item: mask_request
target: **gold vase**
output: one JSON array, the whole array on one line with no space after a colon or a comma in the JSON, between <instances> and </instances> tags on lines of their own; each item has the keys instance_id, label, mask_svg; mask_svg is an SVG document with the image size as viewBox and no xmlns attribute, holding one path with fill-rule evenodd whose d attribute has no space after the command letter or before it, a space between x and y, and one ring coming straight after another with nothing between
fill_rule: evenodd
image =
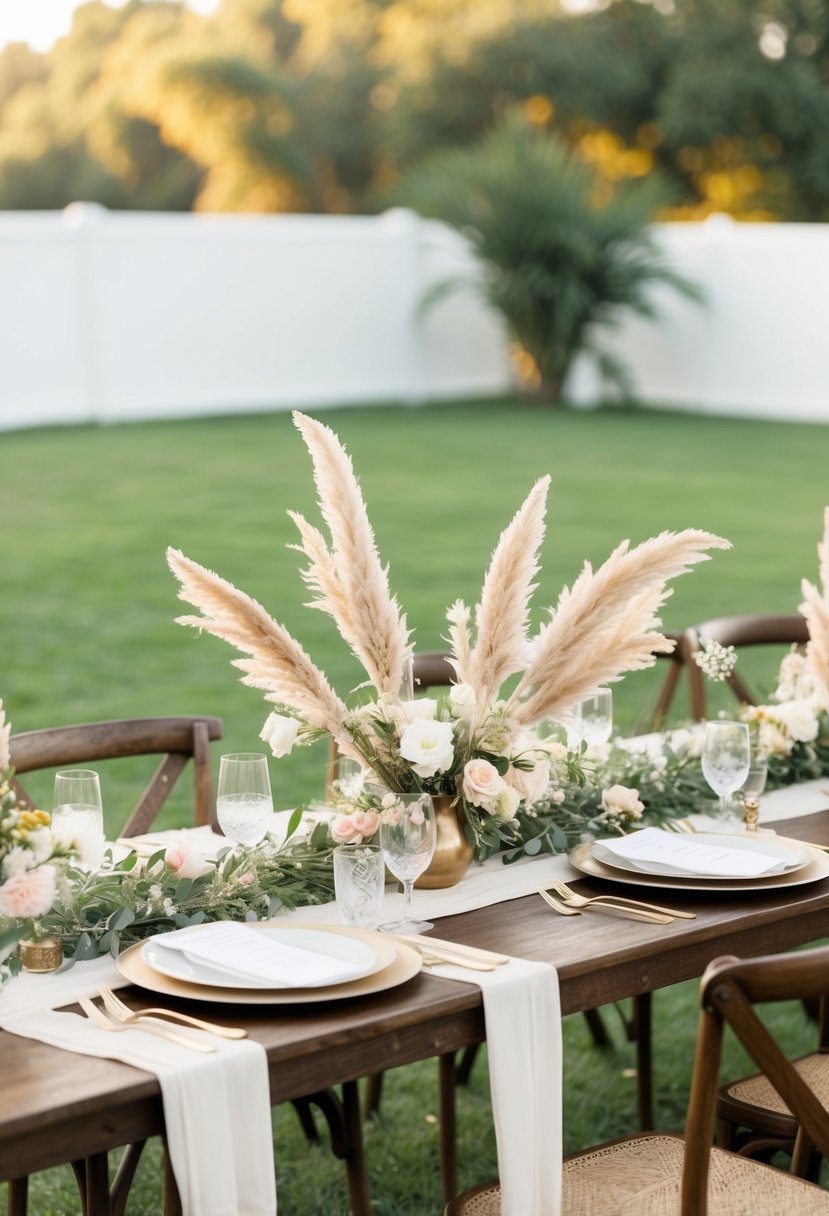
<instances>
[{"instance_id":1,"label":"gold vase","mask_svg":"<svg viewBox=\"0 0 829 1216\"><path fill-rule=\"evenodd\" d=\"M450 887L457 884L465 874L473 859L473 850L463 830L463 813L459 802L450 795L431 797L436 821L437 837L435 852L431 863L414 884L419 889L436 889Z\"/></svg>"}]
</instances>

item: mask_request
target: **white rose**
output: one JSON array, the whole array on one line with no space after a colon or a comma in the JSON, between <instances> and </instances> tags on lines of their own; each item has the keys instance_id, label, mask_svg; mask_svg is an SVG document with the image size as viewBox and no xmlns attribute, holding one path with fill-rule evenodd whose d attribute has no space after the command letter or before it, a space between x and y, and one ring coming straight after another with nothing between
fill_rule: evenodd
<instances>
[{"instance_id":1,"label":"white rose","mask_svg":"<svg viewBox=\"0 0 829 1216\"><path fill-rule=\"evenodd\" d=\"M614 814L621 814L632 819L640 818L644 809L644 805L639 799L637 789L616 784L603 791L602 798L602 806L605 811Z\"/></svg>"},{"instance_id":2,"label":"white rose","mask_svg":"<svg viewBox=\"0 0 829 1216\"><path fill-rule=\"evenodd\" d=\"M501 793L505 786L504 780L493 765L485 759L474 759L466 763L464 768L462 788L463 794L467 801L490 812L495 798Z\"/></svg>"},{"instance_id":3,"label":"white rose","mask_svg":"<svg viewBox=\"0 0 829 1216\"><path fill-rule=\"evenodd\" d=\"M398 705L399 716L405 724L420 720L432 720L436 717L437 701L429 698L418 698L408 701L401 701Z\"/></svg>"},{"instance_id":4,"label":"white rose","mask_svg":"<svg viewBox=\"0 0 829 1216\"><path fill-rule=\"evenodd\" d=\"M791 739L798 742L810 742L816 738L818 733L818 721L814 708L808 701L796 700L773 707L773 716L785 729Z\"/></svg>"},{"instance_id":5,"label":"white rose","mask_svg":"<svg viewBox=\"0 0 829 1216\"><path fill-rule=\"evenodd\" d=\"M292 750L297 738L300 724L297 719L275 713L270 714L265 723L259 737L269 745L275 757L283 757L289 754Z\"/></svg>"},{"instance_id":6,"label":"white rose","mask_svg":"<svg viewBox=\"0 0 829 1216\"><path fill-rule=\"evenodd\" d=\"M758 735L759 749L767 756L787 756L793 748L793 742L781 728L774 722L770 720L764 720L760 722Z\"/></svg>"},{"instance_id":7,"label":"white rose","mask_svg":"<svg viewBox=\"0 0 829 1216\"><path fill-rule=\"evenodd\" d=\"M475 714L477 703L475 691L471 685L464 683L459 683L451 686L449 695L450 703L454 712L459 719L467 723L471 722Z\"/></svg>"},{"instance_id":8,"label":"white rose","mask_svg":"<svg viewBox=\"0 0 829 1216\"><path fill-rule=\"evenodd\" d=\"M521 798L529 805L539 801L545 794L549 784L551 768L550 760L542 760L537 762L531 770L526 770L510 766L505 775L505 780L508 785L518 792Z\"/></svg>"},{"instance_id":9,"label":"white rose","mask_svg":"<svg viewBox=\"0 0 829 1216\"><path fill-rule=\"evenodd\" d=\"M401 735L399 751L402 757L410 762L416 775L425 778L430 778L450 767L454 759L453 736L452 724L428 720L418 719L406 726Z\"/></svg>"}]
</instances>

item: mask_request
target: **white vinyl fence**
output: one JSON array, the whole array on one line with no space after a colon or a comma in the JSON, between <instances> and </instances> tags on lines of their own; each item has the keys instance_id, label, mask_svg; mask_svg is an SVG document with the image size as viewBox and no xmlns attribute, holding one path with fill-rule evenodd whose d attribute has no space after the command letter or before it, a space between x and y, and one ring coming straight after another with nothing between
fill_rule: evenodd
<instances>
[{"instance_id":1,"label":"white vinyl fence","mask_svg":"<svg viewBox=\"0 0 829 1216\"><path fill-rule=\"evenodd\" d=\"M141 419L364 402L419 401L504 393L513 386L503 326L470 287L424 312L419 305L429 287L448 277L474 279L475 266L464 243L454 232L402 210L376 217L224 216L112 213L92 204L75 204L62 213L0 213L0 430L57 423ZM699 225L660 225L657 234L673 266L703 288L707 302L701 307L662 290L658 292L659 322L625 321L612 343L630 365L641 399L647 403L731 414L829 421L829 228L818 225L739 225L719 217ZM569 386L572 397L588 406L605 392L590 365L578 365Z\"/></svg>"}]
</instances>

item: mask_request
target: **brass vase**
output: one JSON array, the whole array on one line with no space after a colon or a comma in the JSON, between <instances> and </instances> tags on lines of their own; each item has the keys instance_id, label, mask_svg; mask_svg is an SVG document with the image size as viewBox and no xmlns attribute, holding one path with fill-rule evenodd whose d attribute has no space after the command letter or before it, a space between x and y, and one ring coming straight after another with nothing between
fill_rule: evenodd
<instances>
[{"instance_id":1,"label":"brass vase","mask_svg":"<svg viewBox=\"0 0 829 1216\"><path fill-rule=\"evenodd\" d=\"M414 884L416 888L425 889L447 888L456 885L465 874L473 859L473 850L463 830L463 813L459 802L449 795L431 797L435 816L437 835L435 854L429 866Z\"/></svg>"},{"instance_id":2,"label":"brass vase","mask_svg":"<svg viewBox=\"0 0 829 1216\"><path fill-rule=\"evenodd\" d=\"M49 973L57 970L63 962L64 956L62 941L57 935L33 938L23 938L18 945L18 951L22 967L25 971L33 973Z\"/></svg>"}]
</instances>

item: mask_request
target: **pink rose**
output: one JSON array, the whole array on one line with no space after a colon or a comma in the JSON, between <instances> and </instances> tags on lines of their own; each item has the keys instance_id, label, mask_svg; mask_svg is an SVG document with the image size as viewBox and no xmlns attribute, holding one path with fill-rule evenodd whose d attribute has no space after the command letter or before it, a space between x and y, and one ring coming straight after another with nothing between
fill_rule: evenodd
<instances>
[{"instance_id":1,"label":"pink rose","mask_svg":"<svg viewBox=\"0 0 829 1216\"><path fill-rule=\"evenodd\" d=\"M463 776L463 794L467 801L488 811L498 794L503 790L505 783L495 767L489 761L482 759L473 759L465 764Z\"/></svg>"},{"instance_id":2,"label":"pink rose","mask_svg":"<svg viewBox=\"0 0 829 1216\"><path fill-rule=\"evenodd\" d=\"M526 804L531 805L541 799L546 792L550 778L550 761L542 760L537 762L531 770L526 770L510 766L505 776L506 782L519 793Z\"/></svg>"},{"instance_id":3,"label":"pink rose","mask_svg":"<svg viewBox=\"0 0 829 1216\"><path fill-rule=\"evenodd\" d=\"M379 815L375 812L370 810L368 811L357 811L350 817L355 829L363 840L374 835L379 825Z\"/></svg>"},{"instance_id":4,"label":"pink rose","mask_svg":"<svg viewBox=\"0 0 829 1216\"><path fill-rule=\"evenodd\" d=\"M249 871L239 876L239 883L245 885L249 885L253 883L255 879L254 872Z\"/></svg>"},{"instance_id":5,"label":"pink rose","mask_svg":"<svg viewBox=\"0 0 829 1216\"><path fill-rule=\"evenodd\" d=\"M37 918L46 914L51 908L56 896L56 877L54 869L50 866L42 866L19 874L10 879L0 887L0 915L13 919L20 918Z\"/></svg>"},{"instance_id":6,"label":"pink rose","mask_svg":"<svg viewBox=\"0 0 829 1216\"><path fill-rule=\"evenodd\" d=\"M211 871L211 867L202 856L190 849L184 843L171 846L165 851L165 863L177 873L178 877L194 879Z\"/></svg>"},{"instance_id":7,"label":"pink rose","mask_svg":"<svg viewBox=\"0 0 829 1216\"><path fill-rule=\"evenodd\" d=\"M344 815L338 815L333 821L331 825L331 834L334 840L338 844L348 844L358 841L361 837L354 823L352 816Z\"/></svg>"}]
</instances>

